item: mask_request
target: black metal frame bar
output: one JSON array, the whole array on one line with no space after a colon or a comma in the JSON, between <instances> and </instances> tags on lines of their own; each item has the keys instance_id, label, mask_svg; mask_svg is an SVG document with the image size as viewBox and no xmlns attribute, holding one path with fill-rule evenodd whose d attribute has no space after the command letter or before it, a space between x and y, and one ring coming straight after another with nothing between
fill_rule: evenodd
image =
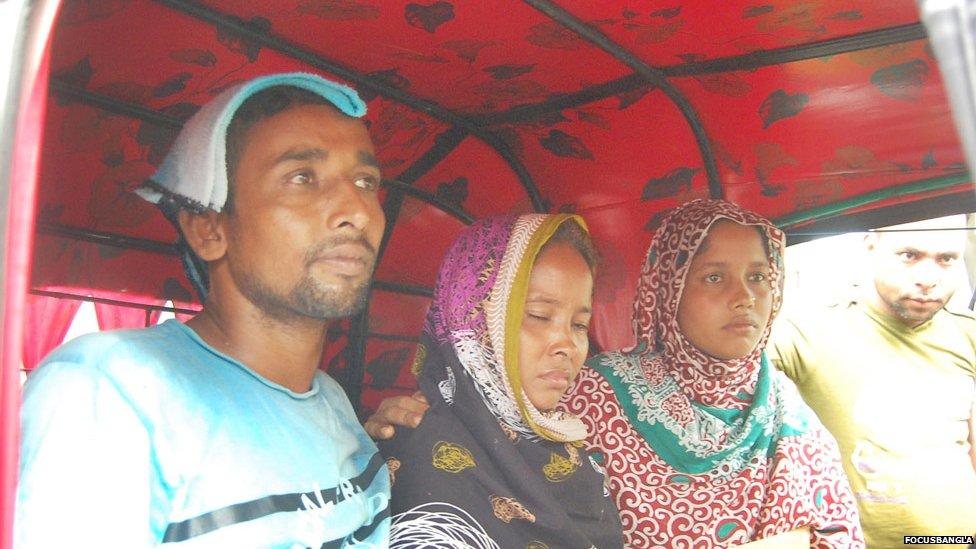
<instances>
[{"instance_id":1,"label":"black metal frame bar","mask_svg":"<svg viewBox=\"0 0 976 549\"><path fill-rule=\"evenodd\" d=\"M105 304L152 311L170 312L184 314L198 314L200 310L189 309L177 307L170 307L159 305L152 305L128 302L123 301L84 295L38 289L30 289L28 293L34 295L57 298Z\"/></svg>"},{"instance_id":2,"label":"black metal frame bar","mask_svg":"<svg viewBox=\"0 0 976 549\"><path fill-rule=\"evenodd\" d=\"M147 108L117 100L111 97L85 90L59 80L51 78L51 90L63 98L77 101L116 114L177 130L181 128L185 121ZM404 192L437 208L457 218L469 225L474 219L471 215L425 191L414 188L406 189L409 185L404 184L402 178L385 180L384 183L400 192ZM442 156L433 161L417 162L407 170L412 173L403 172L410 178L416 180L435 166ZM459 132L458 134L461 140L466 134Z\"/></svg>"},{"instance_id":3,"label":"black metal frame bar","mask_svg":"<svg viewBox=\"0 0 976 549\"><path fill-rule=\"evenodd\" d=\"M368 331L365 337L383 341L397 341L411 343L419 343L421 337L398 334L394 334L382 332ZM330 327L327 331L328 334L333 335L344 335L348 337L350 336L350 332L338 328Z\"/></svg>"},{"instance_id":4,"label":"black metal frame bar","mask_svg":"<svg viewBox=\"0 0 976 549\"><path fill-rule=\"evenodd\" d=\"M426 286L411 284L390 282L374 279L372 283L372 289L377 290L408 295L412 295L421 297L432 298L434 293L432 288Z\"/></svg>"},{"instance_id":5,"label":"black metal frame bar","mask_svg":"<svg viewBox=\"0 0 976 549\"><path fill-rule=\"evenodd\" d=\"M811 43L698 62L685 63L660 68L662 72L669 77L680 77L722 72L750 70L767 66L794 62L918 40L928 38L922 23L916 23L872 31Z\"/></svg>"},{"instance_id":6,"label":"black metal frame bar","mask_svg":"<svg viewBox=\"0 0 976 549\"><path fill-rule=\"evenodd\" d=\"M36 234L44 234L127 249L145 251L154 253L175 256L179 255L174 245L166 242L129 236L108 232L74 227L52 223L39 222L36 223Z\"/></svg>"},{"instance_id":7,"label":"black metal frame bar","mask_svg":"<svg viewBox=\"0 0 976 549\"><path fill-rule=\"evenodd\" d=\"M158 254L174 256L178 255L174 245L166 242L123 235L102 231L98 231L51 223L37 222L36 227L37 233L126 249L144 251ZM424 286L385 281L374 279L372 283L374 287L383 291L428 297L433 296L433 289Z\"/></svg>"},{"instance_id":8,"label":"black metal frame bar","mask_svg":"<svg viewBox=\"0 0 976 549\"><path fill-rule=\"evenodd\" d=\"M312 66L369 89L385 97L431 116L480 139L497 152L516 174L537 211L543 211L543 203L539 197L538 189L527 170L507 146L489 132L466 117L448 110L433 102L413 95L391 86L384 84L339 63L325 58L313 51L275 35L259 31L244 24L237 18L188 0L153 0L171 9L222 28L231 30L236 34Z\"/></svg>"},{"instance_id":9,"label":"black metal frame bar","mask_svg":"<svg viewBox=\"0 0 976 549\"><path fill-rule=\"evenodd\" d=\"M762 67L805 60L925 39L927 35L921 22L805 44L698 62L690 62L663 67L659 69L666 77L684 77L715 73L757 69ZM554 112L609 98L619 94L654 86L635 73L605 83L592 86L574 93L553 98L542 102L517 106L505 111L487 114L473 120L486 125L511 123L520 120L536 118Z\"/></svg>"},{"instance_id":10,"label":"black metal frame bar","mask_svg":"<svg viewBox=\"0 0 976 549\"><path fill-rule=\"evenodd\" d=\"M551 113L588 104L644 87L650 88L654 86L638 74L632 74L585 88L577 92L552 97L542 102L519 105L506 110L482 115L474 119L479 123L488 126L516 123L522 121L534 119Z\"/></svg>"},{"instance_id":11,"label":"black metal frame bar","mask_svg":"<svg viewBox=\"0 0 976 549\"><path fill-rule=\"evenodd\" d=\"M468 134L461 129L453 127L436 137L434 145L399 176L400 185L392 186L383 205L386 223L377 254L376 264L379 265L384 256L400 213L404 197L407 192L403 187L412 187L416 180L455 150ZM367 338L362 335L369 333L369 306L372 295L368 295L364 309L350 320L349 345L353 350L349 359L350 367L345 373L345 378L340 380L351 402L359 404L362 390Z\"/></svg>"},{"instance_id":12,"label":"black metal frame bar","mask_svg":"<svg viewBox=\"0 0 976 549\"><path fill-rule=\"evenodd\" d=\"M976 193L967 190L901 204L855 213L848 213L807 224L796 230L784 229L788 244L791 245L809 241L825 236L854 232L862 232L878 227L930 218L936 215L948 215L968 213L976 210Z\"/></svg>"},{"instance_id":13,"label":"black metal frame bar","mask_svg":"<svg viewBox=\"0 0 976 549\"><path fill-rule=\"evenodd\" d=\"M147 122L160 126L176 130L181 129L186 120L170 116L148 108L115 99L109 96L90 91L60 80L53 75L49 82L50 90L55 94L65 99L72 100L112 113Z\"/></svg>"},{"instance_id":14,"label":"black metal frame bar","mask_svg":"<svg viewBox=\"0 0 976 549\"><path fill-rule=\"evenodd\" d=\"M659 69L649 66L632 53L616 43L597 29L585 23L569 12L547 0L524 0L525 2L562 26L574 32L589 42L595 45L632 69L649 83L661 89L682 113L692 132L699 148L708 181L709 193L714 198L724 198L724 193L718 173L717 165L708 136L695 109L684 95L672 84L667 80L667 76Z\"/></svg>"},{"instance_id":15,"label":"black metal frame bar","mask_svg":"<svg viewBox=\"0 0 976 549\"><path fill-rule=\"evenodd\" d=\"M382 183L395 191L423 201L424 202L436 207L442 211L451 215L463 223L469 225L475 221L474 217L459 207L443 200L429 192L397 180L389 179Z\"/></svg>"}]
</instances>

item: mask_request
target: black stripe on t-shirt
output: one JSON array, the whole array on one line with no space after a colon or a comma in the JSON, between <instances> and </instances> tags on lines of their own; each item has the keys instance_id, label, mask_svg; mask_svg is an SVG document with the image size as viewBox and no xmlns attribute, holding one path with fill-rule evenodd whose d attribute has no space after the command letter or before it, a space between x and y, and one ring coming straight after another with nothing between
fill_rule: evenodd
<instances>
[{"instance_id":1,"label":"black stripe on t-shirt","mask_svg":"<svg viewBox=\"0 0 976 549\"><path fill-rule=\"evenodd\" d=\"M334 487L316 492L271 495L246 502L235 504L219 509L176 523L171 523L167 526L162 543L178 542L238 523L256 519L275 513L286 511L293 512L303 507L302 496L313 501L331 501L337 504L345 500L345 495ZM363 472L349 481L358 492L364 492L373 481L376 474L385 462L377 451L371 458Z\"/></svg>"},{"instance_id":2,"label":"black stripe on t-shirt","mask_svg":"<svg viewBox=\"0 0 976 549\"><path fill-rule=\"evenodd\" d=\"M319 549L339 549L347 545L352 545L352 542L361 542L369 538L377 527L390 516L390 509L388 505L380 512L376 514L371 523L363 526L351 535L352 541L349 537L330 541L323 544Z\"/></svg>"}]
</instances>

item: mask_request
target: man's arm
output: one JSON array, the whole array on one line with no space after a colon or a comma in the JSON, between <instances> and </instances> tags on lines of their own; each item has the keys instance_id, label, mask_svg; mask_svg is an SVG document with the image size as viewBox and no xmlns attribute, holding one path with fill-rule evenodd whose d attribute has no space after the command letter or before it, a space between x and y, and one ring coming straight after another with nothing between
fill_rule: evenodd
<instances>
[{"instance_id":1,"label":"man's arm","mask_svg":"<svg viewBox=\"0 0 976 549\"><path fill-rule=\"evenodd\" d=\"M114 383L91 364L51 363L40 368L27 382L22 410L22 438L15 520L15 545L21 549L61 547L144 547L159 543L167 519L169 503L155 470L148 429Z\"/></svg>"}]
</instances>

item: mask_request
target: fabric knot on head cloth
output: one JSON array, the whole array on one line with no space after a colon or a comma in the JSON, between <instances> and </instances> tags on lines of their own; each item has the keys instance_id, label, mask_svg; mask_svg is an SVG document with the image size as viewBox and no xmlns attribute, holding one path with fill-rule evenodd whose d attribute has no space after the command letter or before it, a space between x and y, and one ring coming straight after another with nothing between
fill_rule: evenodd
<instances>
[{"instance_id":1,"label":"fabric knot on head cloth","mask_svg":"<svg viewBox=\"0 0 976 549\"><path fill-rule=\"evenodd\" d=\"M226 89L206 104L187 121L155 174L135 191L141 198L158 205L164 215L176 228L180 236L176 244L187 276L203 302L206 298L210 283L206 263L196 256L183 239L177 217L180 209L200 213L209 210L221 213L227 205L230 188L227 160L227 136L228 128L242 104L257 93L276 87L289 87L306 91L318 96L344 114L358 118L366 114L366 106L354 89L310 73L285 73L259 77Z\"/></svg>"}]
</instances>

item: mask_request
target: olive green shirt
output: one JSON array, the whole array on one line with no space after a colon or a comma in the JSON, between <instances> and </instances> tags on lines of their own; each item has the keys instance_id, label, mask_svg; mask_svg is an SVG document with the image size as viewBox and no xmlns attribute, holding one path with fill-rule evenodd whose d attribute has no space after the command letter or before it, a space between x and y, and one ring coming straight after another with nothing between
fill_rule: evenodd
<instances>
[{"instance_id":1,"label":"olive green shirt","mask_svg":"<svg viewBox=\"0 0 976 549\"><path fill-rule=\"evenodd\" d=\"M844 467L859 505L862 524L869 547L886 548L902 545L903 535L976 535L976 474L970 453L970 423L976 396L976 320L971 315L942 311L917 328L908 328L875 308L864 304L852 303L795 319L783 319L777 323L769 349L771 360L797 384L801 394L839 443Z\"/></svg>"}]
</instances>

